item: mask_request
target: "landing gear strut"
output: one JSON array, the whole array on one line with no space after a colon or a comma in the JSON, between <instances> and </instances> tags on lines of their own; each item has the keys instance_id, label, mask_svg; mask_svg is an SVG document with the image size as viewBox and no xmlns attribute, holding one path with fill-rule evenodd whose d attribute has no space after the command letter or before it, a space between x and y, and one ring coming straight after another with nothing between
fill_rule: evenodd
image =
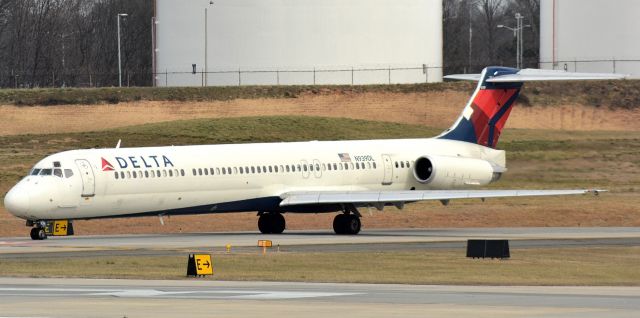
<instances>
[{"instance_id":1,"label":"landing gear strut","mask_svg":"<svg viewBox=\"0 0 640 318\"><path fill-rule=\"evenodd\" d=\"M39 223L35 223L35 226L31 229L30 234L31 239L34 240L42 240L47 239L47 235L43 226Z\"/></svg>"},{"instance_id":2,"label":"landing gear strut","mask_svg":"<svg viewBox=\"0 0 640 318\"><path fill-rule=\"evenodd\" d=\"M279 213L259 213L258 227L261 233L266 234L281 234L285 230L286 224L285 218Z\"/></svg>"},{"instance_id":3,"label":"landing gear strut","mask_svg":"<svg viewBox=\"0 0 640 318\"><path fill-rule=\"evenodd\" d=\"M359 233L361 229L360 213L358 211L354 206L345 208L344 213L336 215L333 222L333 227L336 234L347 234L354 235Z\"/></svg>"}]
</instances>

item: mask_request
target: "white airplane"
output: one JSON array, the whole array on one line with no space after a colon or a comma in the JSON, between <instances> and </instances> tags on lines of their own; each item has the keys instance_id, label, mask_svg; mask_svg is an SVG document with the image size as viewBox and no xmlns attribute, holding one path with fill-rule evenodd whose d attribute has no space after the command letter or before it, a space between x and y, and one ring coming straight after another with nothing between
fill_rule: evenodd
<instances>
[{"instance_id":1,"label":"white airplane","mask_svg":"<svg viewBox=\"0 0 640 318\"><path fill-rule=\"evenodd\" d=\"M583 194L599 190L468 190L497 181L506 170L505 152L495 148L508 116L524 82L546 80L621 79L624 75L576 73L557 71L488 67L480 74L451 75L444 78L480 81L474 93L454 125L435 138L383 140L332 141L125 148L69 150L48 156L36 164L27 176L17 183L5 196L4 203L7 210L15 216L25 219L34 240L47 238L46 228L52 221L101 218L258 211L258 228L263 233L282 233L286 227L283 212L339 212L332 223L336 234L357 234L361 228L359 207L374 207L381 210L386 206L401 208L407 203L425 200L440 200L444 205L452 199Z\"/></svg>"}]
</instances>

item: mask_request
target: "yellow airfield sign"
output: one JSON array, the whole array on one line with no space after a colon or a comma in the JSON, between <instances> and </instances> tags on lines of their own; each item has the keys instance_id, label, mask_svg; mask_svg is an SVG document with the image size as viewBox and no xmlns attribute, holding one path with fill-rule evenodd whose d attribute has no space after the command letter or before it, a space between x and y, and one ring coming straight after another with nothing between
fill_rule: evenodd
<instances>
[{"instance_id":1,"label":"yellow airfield sign","mask_svg":"<svg viewBox=\"0 0 640 318\"><path fill-rule=\"evenodd\" d=\"M210 254L194 254L195 266L197 275L213 275L213 265Z\"/></svg>"}]
</instances>

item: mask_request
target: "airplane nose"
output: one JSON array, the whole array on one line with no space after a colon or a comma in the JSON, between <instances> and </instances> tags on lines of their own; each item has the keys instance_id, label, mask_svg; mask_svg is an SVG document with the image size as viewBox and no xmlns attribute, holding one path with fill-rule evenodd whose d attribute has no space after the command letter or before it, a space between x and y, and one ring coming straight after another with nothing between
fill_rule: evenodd
<instances>
[{"instance_id":1,"label":"airplane nose","mask_svg":"<svg viewBox=\"0 0 640 318\"><path fill-rule=\"evenodd\" d=\"M19 217L24 216L28 213L30 207L29 198L27 193L21 189L14 187L6 194L4 201L4 205L7 210L12 214Z\"/></svg>"}]
</instances>

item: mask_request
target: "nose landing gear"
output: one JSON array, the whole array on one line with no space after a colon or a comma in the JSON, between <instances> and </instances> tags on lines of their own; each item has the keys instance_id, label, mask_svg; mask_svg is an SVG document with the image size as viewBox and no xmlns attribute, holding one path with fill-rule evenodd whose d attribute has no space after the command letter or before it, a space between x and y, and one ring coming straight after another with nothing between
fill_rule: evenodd
<instances>
[{"instance_id":1,"label":"nose landing gear","mask_svg":"<svg viewBox=\"0 0 640 318\"><path fill-rule=\"evenodd\" d=\"M42 240L47 239L47 234L44 227L39 223L36 223L34 227L32 228L30 232L30 236L32 240Z\"/></svg>"}]
</instances>

